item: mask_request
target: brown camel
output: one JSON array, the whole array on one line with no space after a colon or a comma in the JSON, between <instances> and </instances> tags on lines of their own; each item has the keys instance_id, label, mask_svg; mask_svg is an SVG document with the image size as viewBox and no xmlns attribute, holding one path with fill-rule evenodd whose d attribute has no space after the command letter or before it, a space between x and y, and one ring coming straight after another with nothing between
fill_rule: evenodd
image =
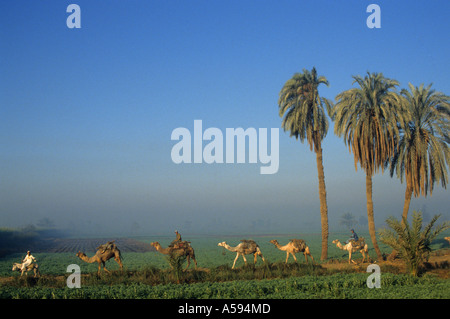
<instances>
[{"instance_id":1,"label":"brown camel","mask_svg":"<svg viewBox=\"0 0 450 319\"><path fill-rule=\"evenodd\" d=\"M280 245L277 240L271 240L270 243L274 244L279 250L286 251L286 264L287 264L290 253L296 262L297 262L297 260L295 254L296 253L302 252L304 254L306 262L308 262L308 256L307 258L308 254L314 263L314 260L312 255L311 255L309 247L306 244L304 240L300 239L291 239L288 244L287 244L283 246Z\"/></svg>"},{"instance_id":2,"label":"brown camel","mask_svg":"<svg viewBox=\"0 0 450 319\"><path fill-rule=\"evenodd\" d=\"M187 261L187 265L185 269L188 269L190 265L190 261L191 257L193 261L195 265L195 269L197 269L197 262L195 258L195 253L193 248L191 247L189 242L185 241L181 241L176 243L176 245L170 246L166 248L162 248L162 247L159 242L152 242L151 245L152 246L159 252L165 255L168 255L176 257L182 257L186 256Z\"/></svg>"},{"instance_id":3,"label":"brown camel","mask_svg":"<svg viewBox=\"0 0 450 319\"><path fill-rule=\"evenodd\" d=\"M97 250L96 254L92 257L88 257L83 253L79 251L76 255L78 257L82 260L88 263L92 263L97 262L98 264L98 274L100 274L101 269L101 265L103 265L103 267L104 271L110 273L110 271L106 268L105 263L107 261L112 258L119 264L121 271L123 267L121 255L120 251L115 245L110 249L105 250L101 249Z\"/></svg>"},{"instance_id":4,"label":"brown camel","mask_svg":"<svg viewBox=\"0 0 450 319\"><path fill-rule=\"evenodd\" d=\"M22 276L24 272L26 276L28 272L29 271L33 270L34 272L34 277L36 278L39 274L40 276L39 268L38 264L34 263L33 263L22 269L22 264L20 263L14 263L12 269L12 271L17 271L21 272L21 276Z\"/></svg>"},{"instance_id":5,"label":"brown camel","mask_svg":"<svg viewBox=\"0 0 450 319\"><path fill-rule=\"evenodd\" d=\"M245 264L247 264L247 259L246 261L245 255L253 254L254 256L254 264L256 264L257 260L257 256L260 256L263 261L265 262L265 260L258 245L252 240L241 240L241 243L235 247L232 247L228 245L225 241L217 244L217 245L225 248L230 251L238 253L237 254L233 264L232 269L234 269L237 260L240 255L243 259Z\"/></svg>"},{"instance_id":6,"label":"brown camel","mask_svg":"<svg viewBox=\"0 0 450 319\"><path fill-rule=\"evenodd\" d=\"M350 242L344 245L342 245L338 239L332 241L333 244L336 244L337 248L341 249L342 250L348 251L349 255L349 265L352 261L355 265L356 263L351 258L353 252L359 251L362 255L363 257L362 264L366 258L366 253L368 255L368 246L369 245L365 244L364 238L360 238L359 242L360 243L355 245L355 241L350 241ZM369 260L369 256L368 257Z\"/></svg>"}]
</instances>

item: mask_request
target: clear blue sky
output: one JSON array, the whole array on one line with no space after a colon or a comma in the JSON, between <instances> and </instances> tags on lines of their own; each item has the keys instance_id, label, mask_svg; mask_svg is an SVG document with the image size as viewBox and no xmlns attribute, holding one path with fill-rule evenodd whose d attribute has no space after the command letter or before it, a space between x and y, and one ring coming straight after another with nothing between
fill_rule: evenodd
<instances>
[{"instance_id":1,"label":"clear blue sky","mask_svg":"<svg viewBox=\"0 0 450 319\"><path fill-rule=\"evenodd\" d=\"M294 73L314 66L331 84L320 88L320 95L334 100L336 94L353 86L351 75L364 75L367 71L378 72L395 79L404 87L410 82L416 85L433 83L435 89L450 95L449 1L446 1L390 1L294 1L212 0L204 1L98 1L39 1L9 0L0 2L0 226L18 227L49 217L60 227L94 229L98 224L108 222L113 230L146 234L170 234L175 229L187 232L208 232L215 228L225 232L275 232L320 229L317 171L315 157L307 145L296 141L280 129L280 166L277 175L259 175L260 164L175 165L171 159L171 131L179 126L193 130L194 119L201 119L204 127L230 128L243 127L267 128L280 127L277 101L280 88ZM333 132L332 124L324 143L324 163L331 231L342 213L350 212L357 217L366 216L364 172L355 172L352 156ZM375 221L380 226L388 215L400 216L405 186L398 180L379 174L374 179ZM429 214L442 213L448 218L448 192L437 187L431 198L413 200L411 209L425 209ZM381 29L368 29L366 8L372 2L381 7ZM73 2L81 7L81 29L68 29L66 8Z\"/></svg>"}]
</instances>

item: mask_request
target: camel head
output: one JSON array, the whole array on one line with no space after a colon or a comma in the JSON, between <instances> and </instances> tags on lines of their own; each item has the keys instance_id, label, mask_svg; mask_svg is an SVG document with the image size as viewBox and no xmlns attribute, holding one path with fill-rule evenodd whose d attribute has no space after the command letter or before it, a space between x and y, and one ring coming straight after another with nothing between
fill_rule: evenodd
<instances>
[{"instance_id":1,"label":"camel head","mask_svg":"<svg viewBox=\"0 0 450 319\"><path fill-rule=\"evenodd\" d=\"M87 256L83 253L79 251L76 255L77 257L82 258L80 257L84 257Z\"/></svg>"},{"instance_id":2,"label":"camel head","mask_svg":"<svg viewBox=\"0 0 450 319\"><path fill-rule=\"evenodd\" d=\"M336 239L331 242L334 244L340 243L341 242L337 239Z\"/></svg>"},{"instance_id":3,"label":"camel head","mask_svg":"<svg viewBox=\"0 0 450 319\"><path fill-rule=\"evenodd\" d=\"M275 240L270 240L269 242L275 245L279 244L278 243L278 241L274 239Z\"/></svg>"},{"instance_id":4,"label":"camel head","mask_svg":"<svg viewBox=\"0 0 450 319\"><path fill-rule=\"evenodd\" d=\"M14 263L12 269L12 271L20 270L19 265L19 264Z\"/></svg>"},{"instance_id":5,"label":"camel head","mask_svg":"<svg viewBox=\"0 0 450 319\"><path fill-rule=\"evenodd\" d=\"M157 249L157 247L158 247L162 246L158 243L160 242L152 242L150 245Z\"/></svg>"},{"instance_id":6,"label":"camel head","mask_svg":"<svg viewBox=\"0 0 450 319\"><path fill-rule=\"evenodd\" d=\"M225 247L225 245L227 245L225 241L224 241L220 243L218 243L218 246Z\"/></svg>"}]
</instances>

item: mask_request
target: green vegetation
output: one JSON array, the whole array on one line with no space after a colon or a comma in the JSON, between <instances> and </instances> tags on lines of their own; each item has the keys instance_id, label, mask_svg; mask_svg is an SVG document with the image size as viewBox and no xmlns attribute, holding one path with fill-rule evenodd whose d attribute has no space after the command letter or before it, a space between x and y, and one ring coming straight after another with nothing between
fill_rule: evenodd
<instances>
[{"instance_id":1,"label":"green vegetation","mask_svg":"<svg viewBox=\"0 0 450 319\"><path fill-rule=\"evenodd\" d=\"M156 299L207 299L224 298L243 299L252 298L256 299L261 298L265 299L276 298L284 299L293 298L299 299L320 298L450 298L450 281L437 279L429 276L420 278L403 275L397 275L388 273L381 275L381 288L369 289L366 284L367 274L360 273L352 274L337 274L326 276L307 275L300 277L291 277L283 279L244 280L221 282L203 282L192 284L177 284L149 285L138 282L122 283L111 285L107 281L103 283L99 281L89 285L82 285L81 289L55 288L42 286L26 287L2 286L0 293L0 298L53 299L79 298L84 299L91 298L102 299L106 298L135 299L149 298Z\"/></svg>"},{"instance_id":2,"label":"green vegetation","mask_svg":"<svg viewBox=\"0 0 450 319\"><path fill-rule=\"evenodd\" d=\"M35 253L43 275L37 278L29 277L20 277L18 273L11 273L11 263L21 258L23 254L14 254L0 260L0 276L14 278L0 278L0 298L35 298L39 299L88 298L227 298L243 299L248 298L418 298L450 298L450 280L440 278L428 273L419 277L414 277L404 274L402 268L387 264L381 264L381 289L369 289L365 283L370 274L366 272L367 263L359 266L349 265L345 262L347 255L342 251L330 245L330 258L327 263L305 263L300 254L298 263L284 263L285 253L273 247L268 240L276 239L283 243L294 237L301 237L305 239L315 257L320 257L321 250L321 234L308 234L303 236L284 235L280 236L260 236L254 238L261 248L267 262L259 261L255 267L250 261L246 267L241 260L236 265L237 269L230 269L235 254L221 249L217 244L222 238L210 237L190 238L192 245L195 249L200 268L195 270L192 265L188 271L174 271L170 266L166 256L156 252L136 253L132 252L124 253L124 270L120 271L115 262L108 262L107 266L113 273L97 275L97 265L83 263L72 253ZM68 264L77 264L82 268L81 289L70 289L66 287L66 279L71 274L66 271ZM442 237L449 235L441 233L431 245L432 249L439 249L449 247ZM186 265L181 261L174 261L175 270ZM332 234L333 238L346 238L348 233ZM233 238L229 237L225 239L233 244L239 241L239 237ZM390 247L380 244L381 251L390 252ZM373 260L376 255L372 248L370 252ZM153 242L156 238L146 238L146 242ZM165 244L172 239L160 239ZM443 271L449 268L443 265Z\"/></svg>"},{"instance_id":3,"label":"green vegetation","mask_svg":"<svg viewBox=\"0 0 450 319\"><path fill-rule=\"evenodd\" d=\"M427 261L431 250L431 243L436 237L440 233L449 228L450 224L447 222L437 226L433 230L433 227L440 215L435 215L428 225L424 227L422 225L422 214L414 211L411 226L404 216L401 222L392 217L386 221L388 225L391 229L385 229L380 232L380 237L382 242L388 245L398 252L399 256L404 260L408 268L408 271L414 276L418 275L420 268L424 261Z\"/></svg>"}]
</instances>

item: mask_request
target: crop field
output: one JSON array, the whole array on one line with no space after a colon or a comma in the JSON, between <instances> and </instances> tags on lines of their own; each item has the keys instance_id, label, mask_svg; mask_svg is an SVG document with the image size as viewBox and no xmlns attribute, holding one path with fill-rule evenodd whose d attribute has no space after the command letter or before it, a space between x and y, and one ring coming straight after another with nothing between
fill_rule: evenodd
<instances>
[{"instance_id":1,"label":"crop field","mask_svg":"<svg viewBox=\"0 0 450 319\"><path fill-rule=\"evenodd\" d=\"M111 239L55 239L53 243L46 242L40 250L38 244L32 252L38 263L41 275L34 279L31 273L23 277L11 271L12 263L21 261L26 252L16 252L0 258L0 298L35 299L81 299L100 298L139 299L143 298L164 299L267 298L303 298L450 298L450 251L448 243L443 238L446 234L441 235L432 245L433 250L432 257L424 272L418 278L407 275L402 264L376 261L376 254L369 249L370 262L360 263L362 256L357 252L353 257L358 265L348 264L348 255L330 242L334 239L347 240L347 234L330 234L329 260L320 262L321 242L320 234L290 235L268 235L248 236L258 243L265 258L265 264L260 258L253 266L253 256L247 256L248 265L244 265L241 257L236 263L236 269L230 269L236 254L218 246L219 242L225 241L231 246L235 246L245 237L194 236L182 239L189 240L195 251L198 268L194 269L193 261L188 271L174 271L169 265L168 257L154 250L150 243L157 240L164 248L175 238L169 237L152 237L118 238L116 243L122 254L124 267L122 271L112 258L105 264L112 274L97 275L97 263L87 264L74 255L81 250L92 257L97 246ZM286 254L268 241L275 238L282 246L293 238L303 238L310 248L315 261L306 263L303 254L297 254L297 263L290 257L287 266L285 262ZM368 277L367 266L372 263L378 263L381 268L381 289L368 289L366 282ZM81 289L67 288L67 279L70 274L66 268L73 263L81 268ZM387 253L391 250L381 244L382 251ZM369 235L361 234L367 240Z\"/></svg>"}]
</instances>

